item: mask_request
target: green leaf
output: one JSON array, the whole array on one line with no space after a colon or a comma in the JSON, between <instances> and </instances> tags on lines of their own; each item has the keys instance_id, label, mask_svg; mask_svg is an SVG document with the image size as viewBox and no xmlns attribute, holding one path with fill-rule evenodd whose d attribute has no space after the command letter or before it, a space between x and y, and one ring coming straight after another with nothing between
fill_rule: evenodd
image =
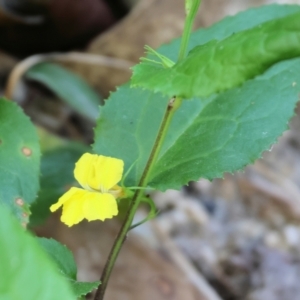
<instances>
[{"instance_id":1,"label":"green leaf","mask_svg":"<svg viewBox=\"0 0 300 300\"><path fill-rule=\"evenodd\" d=\"M74 292L77 297L84 296L91 292L98 287L100 283L99 281L91 282L85 282L71 281L72 288Z\"/></svg>"},{"instance_id":2,"label":"green leaf","mask_svg":"<svg viewBox=\"0 0 300 300\"><path fill-rule=\"evenodd\" d=\"M1 163L0 172L0 204L3 203L9 206L14 215L23 223L28 223L29 205L35 200L39 186L39 174L40 152L37 133L33 125L28 118L16 104L2 98L0 101L0 159Z\"/></svg>"},{"instance_id":3,"label":"green leaf","mask_svg":"<svg viewBox=\"0 0 300 300\"><path fill-rule=\"evenodd\" d=\"M168 68L173 66L175 63L169 59L167 57L160 54L149 46L146 45L145 48L146 51L148 56L152 56L158 60L156 60L148 58L141 58L142 61L150 62L161 65L164 67Z\"/></svg>"},{"instance_id":4,"label":"green leaf","mask_svg":"<svg viewBox=\"0 0 300 300\"><path fill-rule=\"evenodd\" d=\"M100 98L94 90L82 79L78 76L58 65L50 63L40 63L29 69L26 74L26 78L37 81L45 85L55 93L71 107L77 112L83 116L93 121L97 119L99 111Z\"/></svg>"},{"instance_id":5,"label":"green leaf","mask_svg":"<svg viewBox=\"0 0 300 300\"><path fill-rule=\"evenodd\" d=\"M160 190L171 188L177 189L191 180L196 180L201 177L211 179L217 177L221 177L224 172L232 172L240 169L257 159L264 150L268 148L287 127L287 122L291 116L300 90L300 60L296 59L276 65L264 75L246 83L243 86L206 100L204 105L199 99L185 100L175 115L162 149L157 163L151 173L149 185ZM167 97L138 89L130 89L126 85L114 93L103 108L97 125L94 149L96 153L113 156L124 160L126 169L135 164L126 181L127 186L137 185L147 162L165 110L168 102ZM122 103L127 103L121 110Z\"/></svg>"},{"instance_id":6,"label":"green leaf","mask_svg":"<svg viewBox=\"0 0 300 300\"><path fill-rule=\"evenodd\" d=\"M95 153L123 159L125 163L126 170L134 164L133 168L127 177L125 182L127 186L136 186L144 169L154 142L166 107L168 103L168 98L164 97L159 94L154 95L152 92L144 91L140 89L131 89L128 84L117 89L117 92L112 93L110 98L101 109L100 114L95 132L95 143L93 146Z\"/></svg>"},{"instance_id":7,"label":"green leaf","mask_svg":"<svg viewBox=\"0 0 300 300\"><path fill-rule=\"evenodd\" d=\"M0 299L12 299L16 300L31 299L53 300L53 299L76 300L67 282L55 267L33 237L29 233L25 232L3 205L0 204L0 247L1 251L0 260L1 269L0 292Z\"/></svg>"},{"instance_id":8,"label":"green leaf","mask_svg":"<svg viewBox=\"0 0 300 300\"><path fill-rule=\"evenodd\" d=\"M66 246L61 244L57 241L53 239L41 238L37 238L37 240L39 244L43 249L51 258L55 263L57 265L58 269L63 276L69 278L67 279L72 279L76 280L77 272L77 267L72 253Z\"/></svg>"},{"instance_id":9,"label":"green leaf","mask_svg":"<svg viewBox=\"0 0 300 300\"><path fill-rule=\"evenodd\" d=\"M125 173L132 164L135 164L125 182L127 186L137 186L148 159L168 102L168 97L164 97L159 93L155 94L141 89L131 89L126 85L117 90L100 110L101 114L96 128L94 149L96 153L117 157L125 160ZM190 166L189 161L181 165L183 173L174 174L174 181L168 170L168 166L161 163L171 160L168 150L179 156L181 151L181 161L186 158L185 151L190 151L193 141L186 139L187 144L180 143L181 150L177 151L175 144L180 137L182 142L184 135L192 127L206 105L210 105L221 96L214 95L201 101L197 98L184 102L180 110L176 113L160 154L160 160L153 170L151 179L153 186L163 190L170 187L177 188L190 180L199 178L203 173L198 166ZM281 18L300 11L300 6L290 5L270 5L249 10L232 17L228 17L209 28L196 31L192 34L190 42L189 49L197 45L206 43L213 39L223 40L233 33L252 28L264 22L277 18ZM273 108L272 98L269 94L267 81L257 78L253 83L258 90L254 92L259 95L263 105L264 101ZM169 44L163 46L157 51L174 60L178 57L180 38ZM260 131L274 134L270 141L266 139L265 146L260 152L266 149L276 139L276 135L269 130L268 124L263 124ZM212 164L213 174L221 174L227 171L234 171L234 167L221 165L217 173L218 165ZM294 95L289 97L289 108L293 106L298 97L291 85L289 90ZM240 89L239 101L243 102L245 97L251 96L249 91L242 89ZM246 152L244 162L250 163L256 158L248 151L249 157ZM272 68L273 72L277 69L279 74L284 71L281 77L286 78L285 64L280 64L283 69ZM274 97L279 101L281 94L284 98L284 88ZM282 126L282 130L276 129L278 137L285 128L281 123L277 126ZM183 175L191 167L194 174ZM235 155L239 155L238 151L234 151L230 157L234 159ZM209 178L213 176L210 172L202 176ZM235 166L237 170L242 167L243 163ZM241 145L240 141L242 137L237 138L237 143ZM288 113L286 113L285 125L288 120ZM226 104L218 102L221 108ZM281 85L275 87L276 92ZM252 114L257 113L254 108ZM194 147L195 154L198 149ZM217 128L211 128L213 132ZM269 107L263 109L268 111ZM286 99L280 101L286 102ZM159 177L161 182L157 181Z\"/></svg>"},{"instance_id":10,"label":"green leaf","mask_svg":"<svg viewBox=\"0 0 300 300\"><path fill-rule=\"evenodd\" d=\"M220 41L214 40L193 49L185 59L176 64L171 68L164 68L157 64L146 61L133 68L134 72L132 79L132 85L150 89L156 92L161 92L170 97L176 95L185 98L191 98L195 96L201 97L205 97L215 93L223 91L242 84L245 80L250 79L262 73L271 66L277 62L286 59L296 57L300 55L300 14L299 12L286 17L266 22L254 28L234 34L227 38Z\"/></svg>"},{"instance_id":11,"label":"green leaf","mask_svg":"<svg viewBox=\"0 0 300 300\"><path fill-rule=\"evenodd\" d=\"M227 17L207 28L199 29L192 33L190 38L188 50L192 50L194 47L205 44L212 40L222 40L236 33L253 28L265 22L285 17L300 11L300 5L284 5L272 4L249 9L232 16ZM179 53L181 38L178 38L173 40L170 44L162 45L157 51L163 55L169 57L171 60L176 61Z\"/></svg>"},{"instance_id":12,"label":"green leaf","mask_svg":"<svg viewBox=\"0 0 300 300\"><path fill-rule=\"evenodd\" d=\"M170 188L177 188L191 180L197 180L201 178L213 179L222 176L224 172L233 172L241 169L258 158L264 150L269 149L276 141L277 137L281 135L283 131L288 129L287 122L292 117L296 103L299 99L300 85L300 58L276 65L265 74L254 80L248 81L241 87L223 93L210 102L194 119L190 126L181 134L173 145L162 153L150 176L150 185L163 190ZM170 128L171 132L175 130Z\"/></svg>"},{"instance_id":13,"label":"green leaf","mask_svg":"<svg viewBox=\"0 0 300 300\"><path fill-rule=\"evenodd\" d=\"M133 165L131 170L126 179L125 184L128 186L137 186L144 170L160 126L165 111L169 101L167 97L147 91L139 89L131 89L128 84L118 88L116 92L111 94L111 97L101 109L100 117L98 121L95 133L95 141L93 148L96 153L123 159L125 164L125 172ZM194 120L204 106L203 102L198 100L196 101L186 101L175 116L172 129L168 134L165 141L163 149L169 148ZM214 98L212 97L206 101L208 103Z\"/></svg>"},{"instance_id":14,"label":"green leaf","mask_svg":"<svg viewBox=\"0 0 300 300\"><path fill-rule=\"evenodd\" d=\"M41 162L41 188L39 192L37 200L31 206L32 215L30 217L30 225L35 226L41 224L50 214L49 208L53 203L57 202L58 198L72 186L77 185L76 181L73 174L75 164L82 154L90 151L90 147L76 143L69 143L69 144L53 150L47 151L43 154Z\"/></svg>"},{"instance_id":15,"label":"green leaf","mask_svg":"<svg viewBox=\"0 0 300 300\"><path fill-rule=\"evenodd\" d=\"M40 245L56 264L61 274L67 279L71 286L76 297L79 297L85 295L90 292L94 289L97 288L100 283L99 281L93 282L80 282L76 281L77 271L77 267L72 253L66 246L61 244L55 240L51 239L41 238L37 238Z\"/></svg>"}]
</instances>

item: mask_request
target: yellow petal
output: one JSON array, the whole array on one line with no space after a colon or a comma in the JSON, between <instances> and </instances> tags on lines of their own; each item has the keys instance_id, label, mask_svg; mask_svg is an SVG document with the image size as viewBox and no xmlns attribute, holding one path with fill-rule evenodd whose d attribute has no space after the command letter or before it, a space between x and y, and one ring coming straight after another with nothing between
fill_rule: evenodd
<instances>
[{"instance_id":1,"label":"yellow petal","mask_svg":"<svg viewBox=\"0 0 300 300\"><path fill-rule=\"evenodd\" d=\"M73 189L77 189L76 193L73 194L71 199L70 197L65 203L64 201L63 208L61 219L62 222L69 226L75 225L84 219L84 205L86 194L90 193L89 192L82 189L75 188Z\"/></svg>"},{"instance_id":2,"label":"yellow petal","mask_svg":"<svg viewBox=\"0 0 300 300\"><path fill-rule=\"evenodd\" d=\"M96 167L96 182L100 182L101 190L108 190L114 186L121 180L123 172L124 164L123 160L110 157L100 156L98 156Z\"/></svg>"},{"instance_id":3,"label":"yellow petal","mask_svg":"<svg viewBox=\"0 0 300 300\"><path fill-rule=\"evenodd\" d=\"M99 190L103 192L107 191L114 186L121 180L124 166L124 162L122 160L110 157L99 155L93 155L86 152L79 160L76 164L74 175L78 182L85 188L90 187L94 189Z\"/></svg>"},{"instance_id":4,"label":"yellow petal","mask_svg":"<svg viewBox=\"0 0 300 300\"><path fill-rule=\"evenodd\" d=\"M50 211L53 212L60 208L64 203L72 198L73 198L74 195L79 195L80 192L85 190L83 190L78 188L73 187L70 189L64 194L59 198L58 202L50 206Z\"/></svg>"},{"instance_id":5,"label":"yellow petal","mask_svg":"<svg viewBox=\"0 0 300 300\"><path fill-rule=\"evenodd\" d=\"M89 179L94 177L94 170L95 170L94 166L96 163L97 159L97 155L95 155L88 153L84 153L77 162L75 166L74 172L74 176L78 182L79 182L82 187L86 188L90 185L87 183L91 180Z\"/></svg>"},{"instance_id":6,"label":"yellow petal","mask_svg":"<svg viewBox=\"0 0 300 300\"><path fill-rule=\"evenodd\" d=\"M107 193L102 193L88 192L85 196L84 206L83 209L84 213L84 217L89 221L97 220L101 220L104 221L105 219L109 219L118 214L118 210L117 203L115 199L112 195Z\"/></svg>"}]
</instances>

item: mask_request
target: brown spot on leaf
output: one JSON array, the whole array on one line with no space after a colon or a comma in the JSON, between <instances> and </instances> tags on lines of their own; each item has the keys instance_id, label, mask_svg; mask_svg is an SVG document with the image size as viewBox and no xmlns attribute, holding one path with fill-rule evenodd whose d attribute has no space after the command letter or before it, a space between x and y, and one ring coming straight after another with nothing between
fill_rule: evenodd
<instances>
[{"instance_id":1,"label":"brown spot on leaf","mask_svg":"<svg viewBox=\"0 0 300 300\"><path fill-rule=\"evenodd\" d=\"M26 222L22 222L21 225L24 229L25 228L27 227L27 223Z\"/></svg>"},{"instance_id":2,"label":"brown spot on leaf","mask_svg":"<svg viewBox=\"0 0 300 300\"><path fill-rule=\"evenodd\" d=\"M17 198L15 201L17 205L22 206L24 205L24 200L21 198Z\"/></svg>"},{"instance_id":3,"label":"brown spot on leaf","mask_svg":"<svg viewBox=\"0 0 300 300\"><path fill-rule=\"evenodd\" d=\"M25 156L29 157L27 156L31 156L32 152L33 151L29 148L25 147L22 148L22 152Z\"/></svg>"}]
</instances>

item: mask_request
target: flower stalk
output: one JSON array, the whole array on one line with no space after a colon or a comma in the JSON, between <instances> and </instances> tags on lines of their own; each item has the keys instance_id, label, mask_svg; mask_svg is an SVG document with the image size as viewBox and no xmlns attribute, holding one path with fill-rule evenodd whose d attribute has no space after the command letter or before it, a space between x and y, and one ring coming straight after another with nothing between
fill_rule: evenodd
<instances>
[{"instance_id":1,"label":"flower stalk","mask_svg":"<svg viewBox=\"0 0 300 300\"><path fill-rule=\"evenodd\" d=\"M100 279L101 283L97 290L94 300L103 300L108 281L116 260L123 244L126 239L128 231L131 229L133 219L140 203L144 196L144 192L143 189L137 189L134 194L122 226L115 241L108 258L101 277ZM175 113L182 103L182 99L178 97L174 97L169 102L166 108L157 136L138 186L142 188L147 186L149 177L152 169L156 162L170 125L172 119ZM195 17L201 2L201 0L192 0L186 19L181 43L178 61L184 59L187 51L187 47ZM190 2L191 0L185 0Z\"/></svg>"},{"instance_id":2,"label":"flower stalk","mask_svg":"<svg viewBox=\"0 0 300 300\"><path fill-rule=\"evenodd\" d=\"M127 234L131 227L134 216L141 201L144 196L144 192L143 189L137 189L134 194L129 207L123 224L115 241L104 268L102 275L100 279L101 283L96 293L94 300L103 300L104 295L108 282L110 275L116 260L123 244L126 238ZM148 180L149 175L152 168L158 156L163 142L169 127L170 123L175 112L179 107L182 100L179 98L172 98L167 106L164 117L161 124L156 140L153 147L149 158L139 183L139 187L146 187Z\"/></svg>"}]
</instances>

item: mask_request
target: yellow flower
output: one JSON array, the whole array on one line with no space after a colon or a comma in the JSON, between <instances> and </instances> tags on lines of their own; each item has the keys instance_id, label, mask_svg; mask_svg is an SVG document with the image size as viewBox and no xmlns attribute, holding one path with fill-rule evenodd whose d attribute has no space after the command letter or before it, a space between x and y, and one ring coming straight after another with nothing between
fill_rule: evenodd
<instances>
[{"instance_id":1,"label":"yellow flower","mask_svg":"<svg viewBox=\"0 0 300 300\"><path fill-rule=\"evenodd\" d=\"M88 221L109 219L118 214L118 209L116 199L122 195L122 188L116 185L122 178L124 163L122 160L110 157L85 153L81 157L76 164L74 172L74 176L83 188L79 188L73 187L61 197L59 199L57 203L53 204L50 208L52 212L56 211L59 207L63 206L63 210L61 218L62 222L69 226L76 224L86 218Z\"/></svg>"}]
</instances>

